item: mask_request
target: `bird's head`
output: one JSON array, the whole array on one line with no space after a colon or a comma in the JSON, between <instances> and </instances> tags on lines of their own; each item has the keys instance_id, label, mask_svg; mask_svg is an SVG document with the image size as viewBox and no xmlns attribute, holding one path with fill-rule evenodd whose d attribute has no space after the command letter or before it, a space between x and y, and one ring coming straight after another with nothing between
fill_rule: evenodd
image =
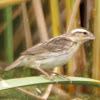
<instances>
[{"instance_id":1,"label":"bird's head","mask_svg":"<svg viewBox=\"0 0 100 100\"><path fill-rule=\"evenodd\" d=\"M70 36L71 36L71 40L75 42L78 42L83 43L89 40L93 40L97 38L90 32L85 29L81 28L78 29L72 30Z\"/></svg>"}]
</instances>

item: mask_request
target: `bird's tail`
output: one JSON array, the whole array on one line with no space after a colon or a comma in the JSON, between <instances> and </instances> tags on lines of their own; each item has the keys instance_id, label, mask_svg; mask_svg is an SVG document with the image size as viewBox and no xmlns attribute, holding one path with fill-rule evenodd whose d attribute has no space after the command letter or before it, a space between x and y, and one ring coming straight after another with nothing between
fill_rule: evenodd
<instances>
[{"instance_id":1,"label":"bird's tail","mask_svg":"<svg viewBox=\"0 0 100 100\"><path fill-rule=\"evenodd\" d=\"M17 60L7 67L6 66L5 71L8 71L16 67L17 67L22 63L24 56L21 56L21 57L17 59Z\"/></svg>"}]
</instances>

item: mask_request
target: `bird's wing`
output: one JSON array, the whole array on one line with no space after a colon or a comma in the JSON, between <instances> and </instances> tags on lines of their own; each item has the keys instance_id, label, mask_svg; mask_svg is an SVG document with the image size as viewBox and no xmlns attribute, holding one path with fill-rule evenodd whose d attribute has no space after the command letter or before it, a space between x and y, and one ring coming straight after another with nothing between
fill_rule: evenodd
<instances>
[{"instance_id":1,"label":"bird's wing","mask_svg":"<svg viewBox=\"0 0 100 100\"><path fill-rule=\"evenodd\" d=\"M39 44L29 49L22 53L22 55L32 55L39 54L45 52L54 52L62 50L67 46L69 48L70 45L72 45L73 41L69 39L64 36L57 36L59 37L54 37L56 38L51 39L48 41L44 43Z\"/></svg>"},{"instance_id":2,"label":"bird's wing","mask_svg":"<svg viewBox=\"0 0 100 100\"><path fill-rule=\"evenodd\" d=\"M53 39L52 39L46 43L45 42L44 48L48 49L49 51L53 51L53 52L62 50L66 48L69 48L73 43L74 42L70 39L64 36L59 36L57 37Z\"/></svg>"},{"instance_id":3,"label":"bird's wing","mask_svg":"<svg viewBox=\"0 0 100 100\"><path fill-rule=\"evenodd\" d=\"M21 53L21 55L32 55L39 54L43 52L48 52L48 50L43 47L43 43L41 43L37 45L32 47L25 51L26 52Z\"/></svg>"}]
</instances>

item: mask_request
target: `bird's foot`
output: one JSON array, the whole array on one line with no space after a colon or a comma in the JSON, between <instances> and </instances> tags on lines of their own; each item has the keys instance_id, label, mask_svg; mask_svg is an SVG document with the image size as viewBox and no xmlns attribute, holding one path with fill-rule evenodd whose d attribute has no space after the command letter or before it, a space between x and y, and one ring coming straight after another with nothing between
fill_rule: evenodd
<instances>
[{"instance_id":1,"label":"bird's foot","mask_svg":"<svg viewBox=\"0 0 100 100\"><path fill-rule=\"evenodd\" d=\"M53 73L57 76L59 76L67 80L71 83L72 83L72 80L68 78L68 76L67 75L63 75L59 73L55 73L55 72Z\"/></svg>"},{"instance_id":2,"label":"bird's foot","mask_svg":"<svg viewBox=\"0 0 100 100\"><path fill-rule=\"evenodd\" d=\"M72 80L68 78L68 76L67 75L63 75L59 73L50 71L51 70L48 70L49 72L55 74L53 75L59 76L66 79L66 80L70 81L71 84L72 82Z\"/></svg>"},{"instance_id":3,"label":"bird's foot","mask_svg":"<svg viewBox=\"0 0 100 100\"><path fill-rule=\"evenodd\" d=\"M58 83L58 81L54 79L54 76L50 76L42 75L41 76L48 78L52 81L56 83L57 85Z\"/></svg>"}]
</instances>

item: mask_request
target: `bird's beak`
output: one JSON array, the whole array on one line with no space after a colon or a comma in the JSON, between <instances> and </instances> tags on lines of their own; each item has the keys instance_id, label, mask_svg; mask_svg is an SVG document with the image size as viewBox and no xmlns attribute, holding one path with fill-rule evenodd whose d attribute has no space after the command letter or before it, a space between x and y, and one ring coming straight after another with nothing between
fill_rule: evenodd
<instances>
[{"instance_id":1,"label":"bird's beak","mask_svg":"<svg viewBox=\"0 0 100 100\"><path fill-rule=\"evenodd\" d=\"M87 39L92 40L96 39L96 38L92 33L88 35L87 38Z\"/></svg>"}]
</instances>

